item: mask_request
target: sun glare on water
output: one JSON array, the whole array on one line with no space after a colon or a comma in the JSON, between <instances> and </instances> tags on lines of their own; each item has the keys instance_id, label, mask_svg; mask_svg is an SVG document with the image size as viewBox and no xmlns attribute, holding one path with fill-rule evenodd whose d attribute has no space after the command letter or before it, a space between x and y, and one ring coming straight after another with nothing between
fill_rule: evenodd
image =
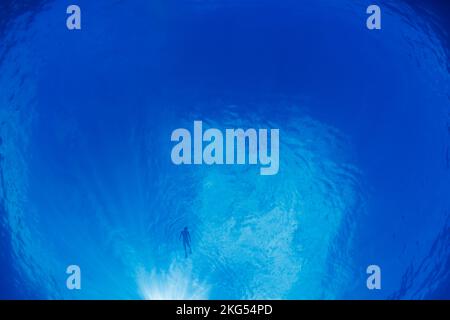
<instances>
[{"instance_id":1,"label":"sun glare on water","mask_svg":"<svg viewBox=\"0 0 450 320\"><path fill-rule=\"evenodd\" d=\"M207 299L209 290L206 284L200 282L192 276L191 270L191 266L183 266L174 262L173 262L167 271L161 271L153 270L150 272L141 271L138 278L140 293L143 299L148 300L198 300Z\"/></svg>"}]
</instances>

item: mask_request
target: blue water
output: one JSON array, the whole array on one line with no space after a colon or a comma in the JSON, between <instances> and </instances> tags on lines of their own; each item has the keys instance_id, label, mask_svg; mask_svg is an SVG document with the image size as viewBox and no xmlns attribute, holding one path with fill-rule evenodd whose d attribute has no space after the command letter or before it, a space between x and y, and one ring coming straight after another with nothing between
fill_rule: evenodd
<instances>
[{"instance_id":1,"label":"blue water","mask_svg":"<svg viewBox=\"0 0 450 320\"><path fill-rule=\"evenodd\" d=\"M75 1L82 9L82 30L68 31L65 24L67 1L1 1L0 15L0 297L27 299L181 299L257 298L262 299L409 299L450 298L450 119L449 34L450 17L447 1L376 1L382 11L382 30L366 29L366 8L373 1L335 0L270 1L240 0L188 0ZM258 166L174 166L170 160L172 130L184 127L192 130L193 120L202 120L207 128L280 128L280 172L273 176L260 176ZM382 290L366 289L366 268L373 263L382 269ZM81 266L82 290L66 289L66 266L73 264ZM193 254L186 260L178 235L188 225L193 239Z\"/></svg>"}]
</instances>

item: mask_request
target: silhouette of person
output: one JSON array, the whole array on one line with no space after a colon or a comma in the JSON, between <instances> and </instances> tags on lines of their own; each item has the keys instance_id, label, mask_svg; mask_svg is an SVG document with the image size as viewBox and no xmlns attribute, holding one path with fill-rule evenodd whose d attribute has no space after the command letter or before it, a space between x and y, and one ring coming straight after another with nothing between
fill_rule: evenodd
<instances>
[{"instance_id":1,"label":"silhouette of person","mask_svg":"<svg viewBox=\"0 0 450 320\"><path fill-rule=\"evenodd\" d=\"M180 240L182 236L183 240L183 244L185 252L185 258L189 257L188 256L187 251L187 247L189 247L189 253L192 254L190 234L187 227L183 227L185 228L181 231L179 239L180 237Z\"/></svg>"}]
</instances>

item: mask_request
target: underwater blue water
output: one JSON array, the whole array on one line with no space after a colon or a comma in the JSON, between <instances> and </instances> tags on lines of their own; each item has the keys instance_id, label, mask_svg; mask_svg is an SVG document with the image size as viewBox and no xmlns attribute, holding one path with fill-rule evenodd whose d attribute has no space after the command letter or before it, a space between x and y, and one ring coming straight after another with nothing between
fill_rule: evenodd
<instances>
[{"instance_id":1,"label":"underwater blue water","mask_svg":"<svg viewBox=\"0 0 450 320\"><path fill-rule=\"evenodd\" d=\"M366 9L373 1L335 0L243 0L19 1L2 0L0 11L0 297L26 299L226 299L411 299L450 298L450 139L449 14L447 1L376 1L382 11L382 30L366 29ZM174 166L171 161L171 132L177 128L191 128L194 120L202 120L207 128L280 128L280 170L276 176L260 176L258 166ZM82 9L82 30L70 31L66 29L66 7L74 2ZM82 290L66 289L66 266L73 264L81 266ZM382 267L382 290L368 290L366 268L373 263ZM187 225L191 231L193 254L186 260L178 234Z\"/></svg>"}]
</instances>

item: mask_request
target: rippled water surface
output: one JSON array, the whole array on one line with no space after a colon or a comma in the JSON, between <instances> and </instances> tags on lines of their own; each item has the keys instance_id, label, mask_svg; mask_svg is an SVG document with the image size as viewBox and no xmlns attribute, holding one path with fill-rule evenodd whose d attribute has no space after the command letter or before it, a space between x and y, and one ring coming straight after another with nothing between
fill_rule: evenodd
<instances>
[{"instance_id":1,"label":"rippled water surface","mask_svg":"<svg viewBox=\"0 0 450 320\"><path fill-rule=\"evenodd\" d=\"M82 11L82 31L66 30L66 1L19 1L3 0L0 9L0 292L2 298L123 299L246 299L361 298L365 299L450 298L450 145L449 16L446 1L378 1L382 11L382 30L369 31L366 27L368 1L334 0L274 1L174 0L78 1ZM193 129L193 120L202 120L205 128L280 128L280 170L276 176L260 176L258 166L174 166L170 160L172 131L177 128ZM366 287L366 268L373 263L382 269L382 291L369 291ZM66 266L78 264L82 271L82 291L66 289ZM179 235L185 225L191 230L193 254L186 260Z\"/></svg>"}]
</instances>

